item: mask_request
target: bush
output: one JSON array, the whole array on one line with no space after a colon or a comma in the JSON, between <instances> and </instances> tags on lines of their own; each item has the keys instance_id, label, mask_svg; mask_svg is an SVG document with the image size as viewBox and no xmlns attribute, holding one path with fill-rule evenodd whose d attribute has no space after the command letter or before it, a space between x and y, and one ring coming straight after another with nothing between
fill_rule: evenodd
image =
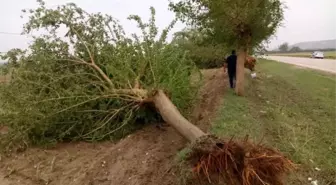
<instances>
[{"instance_id":1,"label":"bush","mask_svg":"<svg viewBox=\"0 0 336 185\"><path fill-rule=\"evenodd\" d=\"M175 33L173 41L174 44L179 46L179 47L187 52L189 57L196 63L197 67L201 69L218 68L223 66L226 53L227 55L227 47L209 42L205 34L198 30L194 29L187 29L180 32Z\"/></svg>"},{"instance_id":2,"label":"bush","mask_svg":"<svg viewBox=\"0 0 336 185\"><path fill-rule=\"evenodd\" d=\"M217 60L211 61L207 60L209 61L203 61L201 60L195 61L196 66L200 69L208 69L219 68L223 67L224 63L224 60L219 60L219 59Z\"/></svg>"}]
</instances>

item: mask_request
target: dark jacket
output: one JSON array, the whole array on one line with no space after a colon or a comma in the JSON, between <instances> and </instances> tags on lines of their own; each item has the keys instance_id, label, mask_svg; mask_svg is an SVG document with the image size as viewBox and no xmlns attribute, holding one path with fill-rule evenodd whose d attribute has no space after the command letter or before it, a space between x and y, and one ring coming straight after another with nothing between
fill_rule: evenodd
<instances>
[{"instance_id":1,"label":"dark jacket","mask_svg":"<svg viewBox=\"0 0 336 185\"><path fill-rule=\"evenodd\" d=\"M231 55L230 55L226 60L228 71L233 72L237 71L236 70L237 59L237 55L233 55L235 54Z\"/></svg>"}]
</instances>

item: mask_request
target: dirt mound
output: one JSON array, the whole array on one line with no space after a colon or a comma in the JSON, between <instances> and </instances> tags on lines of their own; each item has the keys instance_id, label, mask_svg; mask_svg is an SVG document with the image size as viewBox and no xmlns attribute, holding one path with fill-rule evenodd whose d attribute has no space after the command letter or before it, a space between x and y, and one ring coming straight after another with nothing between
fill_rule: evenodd
<instances>
[{"instance_id":1,"label":"dirt mound","mask_svg":"<svg viewBox=\"0 0 336 185\"><path fill-rule=\"evenodd\" d=\"M30 149L22 153L9 157L3 157L0 161L0 185L20 185L24 184L31 185L39 184L86 185L158 185L169 185L176 184L176 175L172 169L176 153L180 150L185 147L186 141L175 131L170 127L165 131L160 131L153 126L149 126L129 136L115 144L108 142L96 144L88 143L82 143L60 144L52 150L34 149ZM220 103L221 98L226 86L226 81L222 69L204 70L205 83L201 90L201 97L200 102L196 105L190 120L205 131L210 124L211 118L217 107Z\"/></svg>"}]
</instances>

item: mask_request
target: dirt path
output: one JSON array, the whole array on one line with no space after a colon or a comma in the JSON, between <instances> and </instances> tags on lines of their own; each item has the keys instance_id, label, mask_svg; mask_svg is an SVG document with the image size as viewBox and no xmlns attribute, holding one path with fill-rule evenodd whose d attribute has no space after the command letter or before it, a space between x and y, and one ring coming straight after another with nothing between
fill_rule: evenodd
<instances>
[{"instance_id":1,"label":"dirt path","mask_svg":"<svg viewBox=\"0 0 336 185\"><path fill-rule=\"evenodd\" d=\"M115 144L108 142L96 144L82 143L61 144L52 150L34 149L30 149L23 153L16 154L15 156L4 158L0 161L0 185L31 185L35 184L66 185L170 185L177 184L177 177L173 169L175 156L177 152L185 147L186 141L171 128L166 131L159 131L153 126L149 126L129 136ZM205 83L201 90L201 94L202 98L195 108L190 119L194 123L206 131L209 126L217 106L219 105L226 86L226 81L223 73L221 69L203 71L205 79Z\"/></svg>"},{"instance_id":2,"label":"dirt path","mask_svg":"<svg viewBox=\"0 0 336 185\"><path fill-rule=\"evenodd\" d=\"M10 184L8 180L4 178L6 177L2 176L4 175L0 173L0 185L9 185Z\"/></svg>"},{"instance_id":3,"label":"dirt path","mask_svg":"<svg viewBox=\"0 0 336 185\"><path fill-rule=\"evenodd\" d=\"M317 59L305 58L295 57L277 56L268 56L267 59L269 59L281 62L292 64L299 66L315 69L333 73L336 73L336 60L332 59Z\"/></svg>"}]
</instances>

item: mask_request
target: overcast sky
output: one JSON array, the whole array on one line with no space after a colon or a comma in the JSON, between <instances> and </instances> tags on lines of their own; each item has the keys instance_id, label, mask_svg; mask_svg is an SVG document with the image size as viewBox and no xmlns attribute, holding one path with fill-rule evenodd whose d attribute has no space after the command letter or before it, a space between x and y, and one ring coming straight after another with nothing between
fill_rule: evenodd
<instances>
[{"instance_id":1,"label":"overcast sky","mask_svg":"<svg viewBox=\"0 0 336 185\"><path fill-rule=\"evenodd\" d=\"M279 29L275 37L270 44L270 48L276 47L283 42L288 42L292 44L299 42L329 39L336 39L336 0L284 0L288 8L285 11L285 17L284 26ZM155 7L157 14L156 20L159 27L163 28L168 25L175 15L168 10L168 0L81 0L46 0L46 6L51 7L69 2L73 2L84 9L89 12L100 12L109 14L118 19L119 19L125 30L130 33L136 32L136 27L134 23L130 23L126 18L131 14L135 14L139 15L146 20L149 18L149 6ZM26 20L20 18L21 10L25 8L33 8L37 6L36 0L1 0L2 4L0 7L0 53L15 47L26 48L30 40L29 37L7 33L21 33L22 27ZM173 31L177 31L183 28L183 24L178 24Z\"/></svg>"}]
</instances>

